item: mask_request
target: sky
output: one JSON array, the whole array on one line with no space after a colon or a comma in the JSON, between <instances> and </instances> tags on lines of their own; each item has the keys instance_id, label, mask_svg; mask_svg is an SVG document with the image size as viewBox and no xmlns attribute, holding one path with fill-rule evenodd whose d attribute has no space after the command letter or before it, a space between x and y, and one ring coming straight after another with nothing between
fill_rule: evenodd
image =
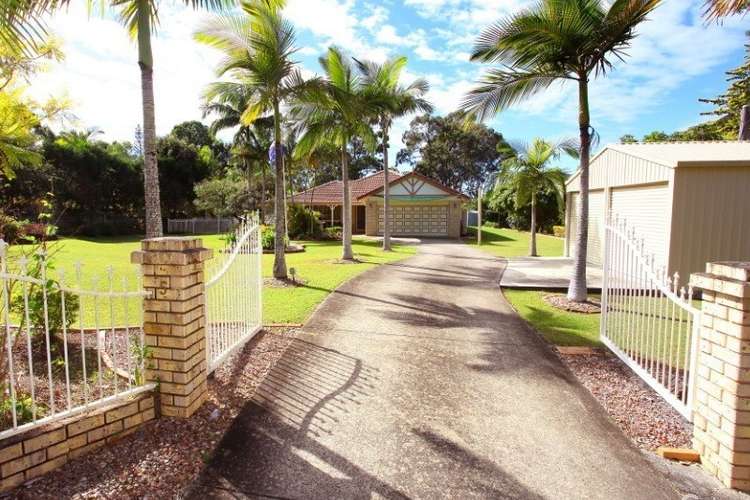
<instances>
[{"instance_id":1,"label":"sky","mask_svg":"<svg viewBox=\"0 0 750 500\"><path fill-rule=\"evenodd\" d=\"M296 25L298 52L294 55L307 76L320 71L317 58L332 44L359 58L380 61L399 55L407 55L409 63L402 77L405 82L424 76L432 86L427 97L440 115L456 110L462 98L488 66L467 61L475 39L488 25L535 1L521 0L383 0L288 0L285 15ZM653 130L676 131L708 119L700 114L711 106L697 102L700 97L714 97L726 88L725 71L742 63L746 29L750 28L750 18L731 18L722 25L706 25L700 17L702 0L666 0L637 31L638 35L624 58L607 76L593 81L590 92L592 125L600 136L600 148L629 132L639 137ZM54 16L48 22L66 54L65 61L52 64L31 82L30 93L38 99L67 92L79 128L98 127L106 140L133 140L135 126L141 122L140 80L136 46L113 16L88 15L81 0ZM160 26L154 42L154 72L157 134L166 135L174 125L186 120L201 120L202 90L216 78L214 71L221 54L194 41L193 34L212 14L183 7L182 2L160 1ZM574 84L557 85L486 122L510 141L527 142L536 137L555 139L577 136L577 90ZM412 115L395 122L391 140L394 158ZM576 162L563 160L563 165L572 170Z\"/></svg>"}]
</instances>

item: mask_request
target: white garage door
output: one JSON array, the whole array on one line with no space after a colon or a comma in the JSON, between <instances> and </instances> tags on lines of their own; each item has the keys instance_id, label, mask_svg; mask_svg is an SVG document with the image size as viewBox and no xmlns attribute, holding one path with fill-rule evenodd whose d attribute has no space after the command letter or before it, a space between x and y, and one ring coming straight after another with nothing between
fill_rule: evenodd
<instances>
[{"instance_id":1,"label":"white garage door","mask_svg":"<svg viewBox=\"0 0 750 500\"><path fill-rule=\"evenodd\" d=\"M587 251L587 262L601 266L603 257L605 207L603 190L589 191L589 225ZM580 199L578 193L573 193L571 198L570 237L569 243L571 256L575 256L575 241L578 224L577 216L578 204Z\"/></svg>"},{"instance_id":2,"label":"white garage door","mask_svg":"<svg viewBox=\"0 0 750 500\"><path fill-rule=\"evenodd\" d=\"M392 234L396 236L400 235L447 236L448 230L448 207L444 205L442 206L405 206L389 206ZM379 213L379 234L383 234L384 222L384 210L380 206Z\"/></svg>"},{"instance_id":3,"label":"white garage door","mask_svg":"<svg viewBox=\"0 0 750 500\"><path fill-rule=\"evenodd\" d=\"M636 237L644 239L644 251L648 254L654 254L658 265L665 265L667 261L669 227L668 226L668 209L669 193L667 184L659 184L660 185L628 188L614 188L611 192L611 213L625 219L629 225L635 229Z\"/></svg>"}]
</instances>

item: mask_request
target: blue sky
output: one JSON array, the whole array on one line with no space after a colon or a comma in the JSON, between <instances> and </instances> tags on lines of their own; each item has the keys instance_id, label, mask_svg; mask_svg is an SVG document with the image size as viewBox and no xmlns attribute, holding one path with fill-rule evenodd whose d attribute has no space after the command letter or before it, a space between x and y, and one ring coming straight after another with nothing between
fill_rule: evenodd
<instances>
[{"instance_id":1,"label":"blue sky","mask_svg":"<svg viewBox=\"0 0 750 500\"><path fill-rule=\"evenodd\" d=\"M307 75L318 71L317 57L332 43L359 58L378 60L404 54L410 59L404 78L426 77L432 86L429 96L439 114L452 112L484 68L467 60L474 40L486 25L532 2L525 0L415 0L374 2L365 0L289 0L285 15L298 27L298 59ZM697 102L699 97L713 97L725 88L724 72L743 61L744 30L750 28L750 19L730 19L721 26L704 24L700 16L701 0L666 0L641 28L625 62L617 64L611 74L592 83L591 94L592 123L600 134L602 145L615 141L626 132L639 136L656 129L674 131L705 120L699 113L710 108ZM113 18L88 17L84 7L77 5L51 19L50 25L62 43L67 58L33 80L29 91L38 98L66 92L72 100L79 127L100 127L107 139L132 140L134 128L140 120L140 89L135 46ZM164 135L179 121L200 118L201 90L214 79L213 68L220 57L215 52L192 41L192 34L209 15L180 7L180 2L162 1L162 25L154 46L157 132ZM527 141L533 137L560 138L577 134L576 89L571 85L555 87L491 120L488 124L512 140ZM397 122L391 142L397 151L410 117Z\"/></svg>"}]
</instances>

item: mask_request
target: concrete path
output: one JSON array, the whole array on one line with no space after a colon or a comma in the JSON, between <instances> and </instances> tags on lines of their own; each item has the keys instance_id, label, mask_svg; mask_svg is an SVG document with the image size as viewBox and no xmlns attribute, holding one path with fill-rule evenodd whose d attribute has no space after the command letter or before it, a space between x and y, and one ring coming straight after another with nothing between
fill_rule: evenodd
<instances>
[{"instance_id":1,"label":"concrete path","mask_svg":"<svg viewBox=\"0 0 750 500\"><path fill-rule=\"evenodd\" d=\"M381 266L350 281L325 301L231 427L210 465L191 490L193 498L451 498L658 499L679 497L669 481L656 471L609 420L599 406L535 333L514 313L498 291L500 261L460 243L422 244L418 255L400 263Z\"/></svg>"},{"instance_id":2,"label":"concrete path","mask_svg":"<svg viewBox=\"0 0 750 500\"><path fill-rule=\"evenodd\" d=\"M516 257L507 259L507 267L501 277L501 286L505 288L534 289L567 289L572 271L573 259L565 257ZM602 283L602 266L587 265L587 287L593 291L601 291Z\"/></svg>"}]
</instances>

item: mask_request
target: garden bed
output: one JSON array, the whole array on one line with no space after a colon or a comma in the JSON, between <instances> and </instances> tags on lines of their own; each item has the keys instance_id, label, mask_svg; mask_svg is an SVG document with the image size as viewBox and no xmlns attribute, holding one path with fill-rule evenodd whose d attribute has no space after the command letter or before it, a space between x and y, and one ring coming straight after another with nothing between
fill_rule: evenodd
<instances>
[{"instance_id":1,"label":"garden bed","mask_svg":"<svg viewBox=\"0 0 750 500\"><path fill-rule=\"evenodd\" d=\"M12 491L9 495L15 498L51 499L64 498L177 498L201 471L212 452L240 410L294 338L297 329L283 327L264 330L257 335L239 352L220 366L209 380L209 399L190 419L161 418L148 423L132 435L71 462L59 469Z\"/></svg>"}]
</instances>

